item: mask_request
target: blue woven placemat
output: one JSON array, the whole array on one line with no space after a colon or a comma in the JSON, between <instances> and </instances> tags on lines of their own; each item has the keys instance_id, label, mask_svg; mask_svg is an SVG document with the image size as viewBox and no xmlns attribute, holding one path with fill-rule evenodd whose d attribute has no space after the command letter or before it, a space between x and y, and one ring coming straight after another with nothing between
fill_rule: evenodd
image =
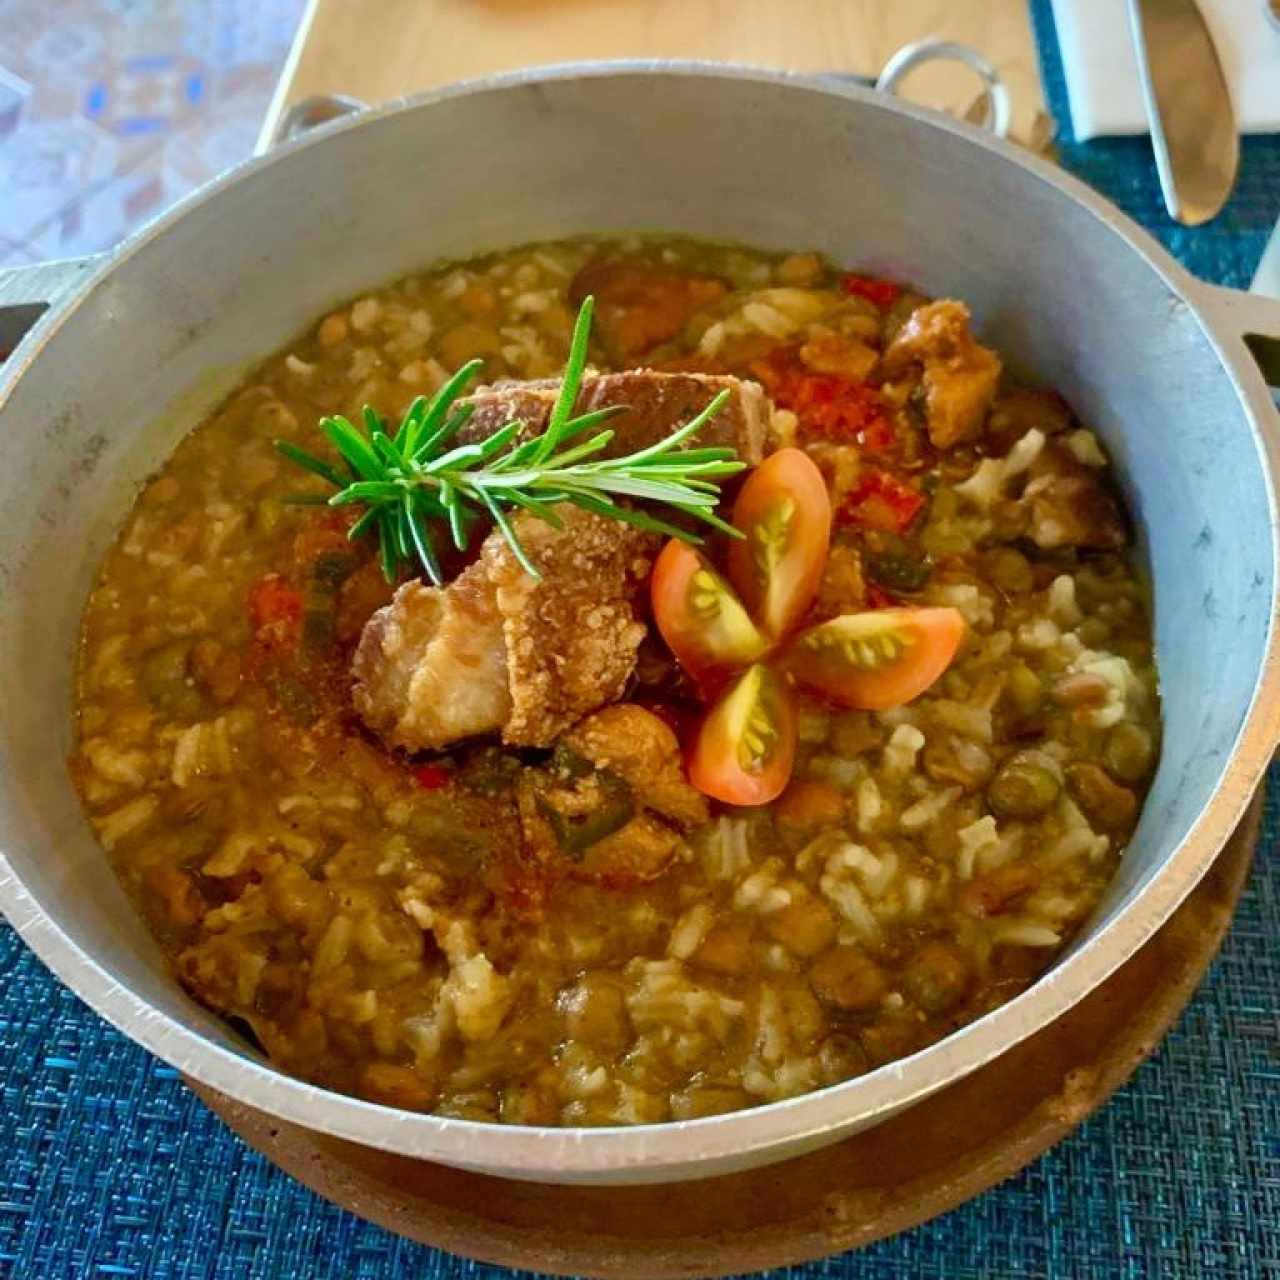
<instances>
[{"instance_id":1,"label":"blue woven placemat","mask_svg":"<svg viewBox=\"0 0 1280 1280\"><path fill-rule=\"evenodd\" d=\"M325 1203L249 1150L184 1089L174 1073L100 1021L48 974L7 927L0 923L0 1276L36 1280L122 1276L161 1280L476 1278L516 1275L413 1245ZM1280 772L1274 772L1257 862L1228 941L1198 997L1156 1055L1103 1111L1036 1164L996 1190L920 1229L860 1252L774 1274L835 1280L996 1277L1280 1277L1280 804ZM1040 39L1048 100L1061 123L1061 161L1146 225L1201 277L1245 285L1280 210L1280 138L1247 139L1239 189L1227 211L1209 227L1191 232L1173 225L1164 214L1145 139L1074 143L1048 0L1031 4Z\"/></svg>"}]
</instances>

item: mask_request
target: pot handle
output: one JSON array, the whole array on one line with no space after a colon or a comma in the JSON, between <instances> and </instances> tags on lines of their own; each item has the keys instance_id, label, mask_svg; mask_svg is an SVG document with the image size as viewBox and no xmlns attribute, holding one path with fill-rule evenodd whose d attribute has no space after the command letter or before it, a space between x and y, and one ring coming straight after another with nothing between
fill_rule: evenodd
<instances>
[{"instance_id":1,"label":"pot handle","mask_svg":"<svg viewBox=\"0 0 1280 1280\"><path fill-rule=\"evenodd\" d=\"M896 96L901 80L912 70L931 61L957 61L974 71L983 83L983 116L977 123L1002 139L1008 136L1012 121L1012 105L1009 91L995 66L977 50L967 45L949 41L923 40L903 46L886 63L873 84L877 90Z\"/></svg>"},{"instance_id":2,"label":"pot handle","mask_svg":"<svg viewBox=\"0 0 1280 1280\"><path fill-rule=\"evenodd\" d=\"M1280 300L1249 292L1216 286L1202 286L1206 301L1215 312L1228 330L1236 332L1249 351L1280 406Z\"/></svg>"},{"instance_id":3,"label":"pot handle","mask_svg":"<svg viewBox=\"0 0 1280 1280\"><path fill-rule=\"evenodd\" d=\"M896 51L885 64L878 76L869 76L843 71L830 71L822 73L826 78L857 83L898 97L901 81L909 72L929 62L940 61L959 62L974 71L983 82L983 91L975 105L981 107L981 116L965 115L964 119L990 131L1000 138L1007 138L1012 122L1012 103L1009 91L996 67L976 49L956 42L928 39L907 44Z\"/></svg>"},{"instance_id":4,"label":"pot handle","mask_svg":"<svg viewBox=\"0 0 1280 1280\"><path fill-rule=\"evenodd\" d=\"M1208 309L1214 311L1225 328L1238 334L1254 359L1280 408L1280 226L1276 227L1258 265L1248 292L1200 283L1201 296Z\"/></svg>"},{"instance_id":5,"label":"pot handle","mask_svg":"<svg viewBox=\"0 0 1280 1280\"><path fill-rule=\"evenodd\" d=\"M105 255L95 255L79 258L65 259L11 268L0 269L0 360L6 358L35 323L46 311L76 290L87 276L105 261Z\"/></svg>"},{"instance_id":6,"label":"pot handle","mask_svg":"<svg viewBox=\"0 0 1280 1280\"><path fill-rule=\"evenodd\" d=\"M365 109L370 104L345 94L319 94L300 100L281 113L258 139L254 154L259 155L316 127Z\"/></svg>"}]
</instances>

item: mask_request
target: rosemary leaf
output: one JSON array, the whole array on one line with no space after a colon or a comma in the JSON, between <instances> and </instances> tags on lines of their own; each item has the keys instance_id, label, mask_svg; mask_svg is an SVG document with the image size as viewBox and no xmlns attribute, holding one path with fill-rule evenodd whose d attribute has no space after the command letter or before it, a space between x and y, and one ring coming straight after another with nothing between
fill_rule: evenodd
<instances>
[{"instance_id":1,"label":"rosemary leaf","mask_svg":"<svg viewBox=\"0 0 1280 1280\"><path fill-rule=\"evenodd\" d=\"M560 440L563 443L615 416L630 410L630 406L620 405L612 405L585 413L570 420L561 431Z\"/></svg>"},{"instance_id":2,"label":"rosemary leaf","mask_svg":"<svg viewBox=\"0 0 1280 1280\"><path fill-rule=\"evenodd\" d=\"M486 491L481 491L481 497L516 558L527 573L537 581L541 581L541 574L529 558L506 516L491 496Z\"/></svg>"},{"instance_id":3,"label":"rosemary leaf","mask_svg":"<svg viewBox=\"0 0 1280 1280\"><path fill-rule=\"evenodd\" d=\"M334 467L305 450L286 440L279 439L274 442L276 450L294 463L323 478L338 488L344 487L349 482Z\"/></svg>"},{"instance_id":4,"label":"rosemary leaf","mask_svg":"<svg viewBox=\"0 0 1280 1280\"><path fill-rule=\"evenodd\" d=\"M415 463L421 463L431 458L441 446L454 436L466 422L474 411L474 406L465 406L456 410L409 454Z\"/></svg>"},{"instance_id":5,"label":"rosemary leaf","mask_svg":"<svg viewBox=\"0 0 1280 1280\"><path fill-rule=\"evenodd\" d=\"M330 439L349 466L357 479L376 480L382 473L382 467L372 447L347 419L340 417L329 417L320 419L320 427Z\"/></svg>"},{"instance_id":6,"label":"rosemary leaf","mask_svg":"<svg viewBox=\"0 0 1280 1280\"><path fill-rule=\"evenodd\" d=\"M490 493L495 501L504 501L521 508L527 510L556 529L563 529L563 522L549 502L534 497L518 489L509 490L491 490ZM561 495L556 495L556 500L560 500Z\"/></svg>"},{"instance_id":7,"label":"rosemary leaf","mask_svg":"<svg viewBox=\"0 0 1280 1280\"><path fill-rule=\"evenodd\" d=\"M561 380L560 389L541 440L542 444L534 455L534 460L540 462L550 456L559 445L577 399L586 362L594 301L589 295L581 305L572 334L568 356Z\"/></svg>"},{"instance_id":8,"label":"rosemary leaf","mask_svg":"<svg viewBox=\"0 0 1280 1280\"><path fill-rule=\"evenodd\" d=\"M461 495L451 487L446 488L442 482L440 493L440 499L445 508L453 541L457 550L465 552L467 545L467 537L464 506Z\"/></svg>"},{"instance_id":9,"label":"rosemary leaf","mask_svg":"<svg viewBox=\"0 0 1280 1280\"><path fill-rule=\"evenodd\" d=\"M381 510L375 506L370 506L354 523L348 531L348 539L354 541L365 533L373 525L377 522Z\"/></svg>"},{"instance_id":10,"label":"rosemary leaf","mask_svg":"<svg viewBox=\"0 0 1280 1280\"><path fill-rule=\"evenodd\" d=\"M415 456L419 453L421 445L444 426L456 401L483 365L483 360L476 358L463 365L441 386L418 416L412 430L407 433L402 448L407 455Z\"/></svg>"},{"instance_id":11,"label":"rosemary leaf","mask_svg":"<svg viewBox=\"0 0 1280 1280\"><path fill-rule=\"evenodd\" d=\"M416 517L414 499L412 493L405 493L401 518L403 524L407 529L421 563L434 584L438 586L443 585L443 577L429 529Z\"/></svg>"}]
</instances>

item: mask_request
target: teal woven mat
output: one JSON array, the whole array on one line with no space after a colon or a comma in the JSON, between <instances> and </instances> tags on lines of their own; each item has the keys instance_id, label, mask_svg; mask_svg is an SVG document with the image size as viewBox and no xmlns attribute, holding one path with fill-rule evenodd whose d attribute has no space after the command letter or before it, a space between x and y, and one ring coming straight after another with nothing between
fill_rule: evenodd
<instances>
[{"instance_id":1,"label":"teal woven mat","mask_svg":"<svg viewBox=\"0 0 1280 1280\"><path fill-rule=\"evenodd\" d=\"M96 1018L49 975L6 926L0 926L0 1276L39 1280L121 1276L160 1280L363 1280L483 1278L514 1275L407 1243L324 1203L246 1148L186 1092L174 1074ZM964 1208L890 1242L776 1276L871 1280L1013 1277L1280 1277L1280 803L1268 801L1258 860L1226 947L1201 992L1158 1053L1102 1112L1030 1169ZM1049 98L1063 124L1062 161L1155 231L1198 275L1245 285L1280 209L1280 138L1248 140L1239 193L1212 227L1190 233L1165 218L1144 140L1077 145L1071 140L1047 0L1035 0Z\"/></svg>"}]
</instances>

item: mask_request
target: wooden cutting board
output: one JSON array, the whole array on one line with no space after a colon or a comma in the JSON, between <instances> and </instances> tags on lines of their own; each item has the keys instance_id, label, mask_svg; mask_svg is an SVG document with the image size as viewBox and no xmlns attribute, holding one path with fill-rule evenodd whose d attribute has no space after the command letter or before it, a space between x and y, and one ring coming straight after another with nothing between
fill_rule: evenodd
<instances>
[{"instance_id":1,"label":"wooden cutting board","mask_svg":"<svg viewBox=\"0 0 1280 1280\"><path fill-rule=\"evenodd\" d=\"M585 59L620 58L687 58L721 60L803 71L833 71L875 76L893 52L907 43L926 38L960 41L978 49L997 67L1013 98L1013 135L1024 142L1035 135L1044 109L1034 41L1025 0L311 0L264 126L264 135L290 104L319 93L338 92L375 103L458 80L522 67ZM921 103L962 114L977 96L979 82L973 73L959 66L938 64L920 69L906 81L906 94Z\"/></svg>"}]
</instances>

